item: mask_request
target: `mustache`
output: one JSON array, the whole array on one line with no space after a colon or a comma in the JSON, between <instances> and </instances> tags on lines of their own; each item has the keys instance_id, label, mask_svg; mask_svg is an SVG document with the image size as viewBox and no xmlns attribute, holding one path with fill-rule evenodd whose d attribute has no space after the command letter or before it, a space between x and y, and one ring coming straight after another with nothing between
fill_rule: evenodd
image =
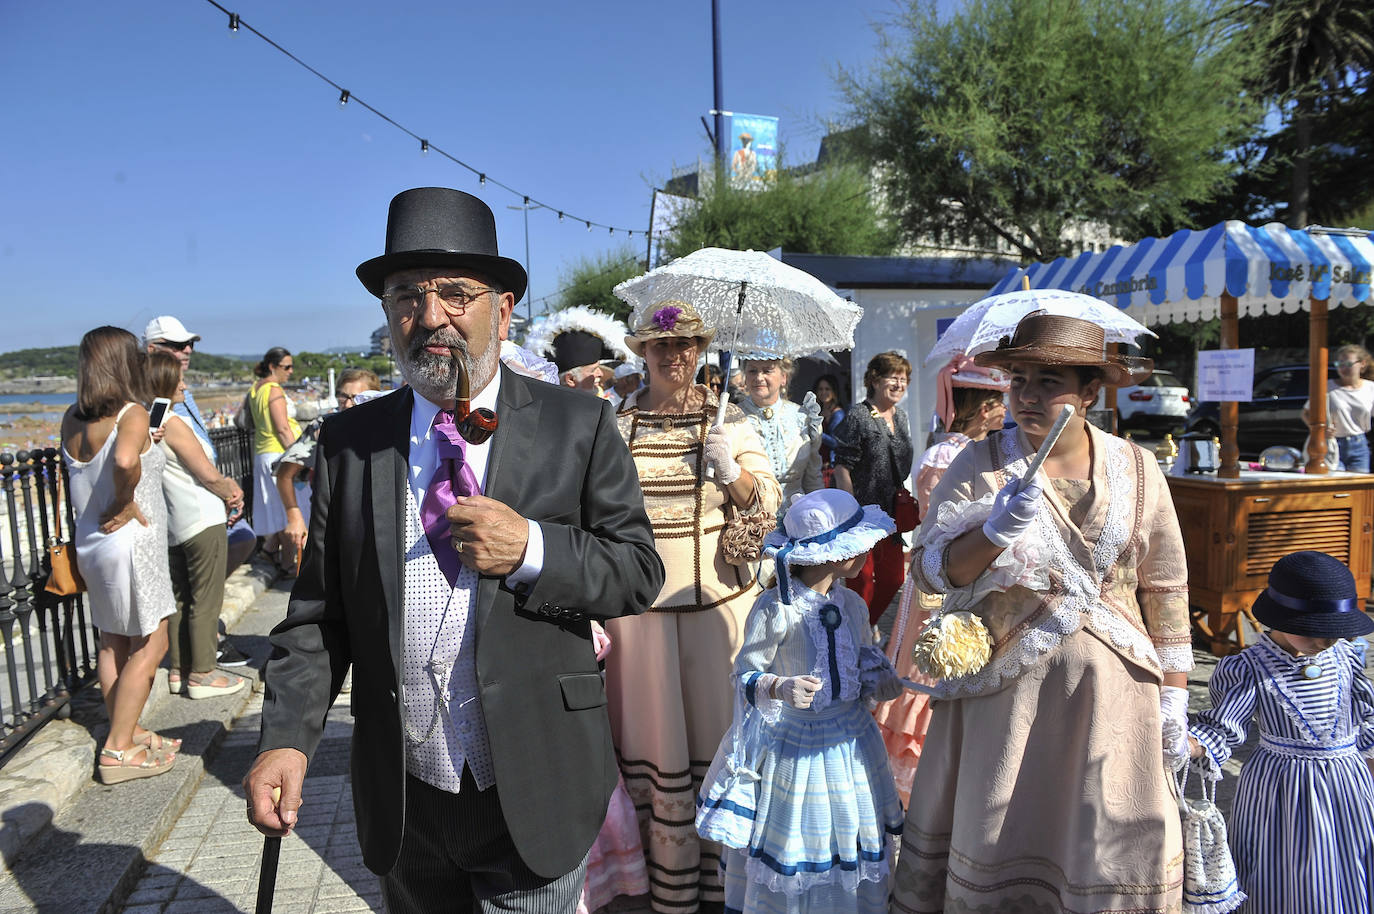
<instances>
[{"instance_id":1,"label":"mustache","mask_svg":"<svg viewBox=\"0 0 1374 914\"><path fill-rule=\"evenodd\" d=\"M465 357L470 355L466 340L460 335L440 328L428 332L422 336L412 338L408 353L412 359L417 358L424 353L425 348L431 345L444 346L459 352Z\"/></svg>"}]
</instances>

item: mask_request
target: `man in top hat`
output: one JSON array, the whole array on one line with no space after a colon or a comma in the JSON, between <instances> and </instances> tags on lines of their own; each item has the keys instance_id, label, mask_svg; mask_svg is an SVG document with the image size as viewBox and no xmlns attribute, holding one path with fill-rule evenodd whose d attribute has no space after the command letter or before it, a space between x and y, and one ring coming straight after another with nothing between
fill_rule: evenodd
<instances>
[{"instance_id":1,"label":"man in top hat","mask_svg":"<svg viewBox=\"0 0 1374 914\"><path fill-rule=\"evenodd\" d=\"M589 622L643 611L664 581L633 465L607 403L513 373L498 362L513 307L527 288L524 268L498 253L493 214L480 199L445 187L405 190L391 201L385 252L356 269L364 286L381 300L406 389L326 419L319 439L310 533L286 618L271 635L259 754L245 781L250 820L267 835L286 835L296 823L307 762L318 745L327 711L352 665L354 803L364 863L379 875L390 914L438 910L574 912L588 854L618 777ZM471 401L457 398L465 365Z\"/></svg>"},{"instance_id":2,"label":"man in top hat","mask_svg":"<svg viewBox=\"0 0 1374 914\"><path fill-rule=\"evenodd\" d=\"M558 368L561 383L565 386L578 388L602 396L612 374L600 363L604 361L634 358L622 341L629 331L624 324L610 316L583 305L557 311L540 319L529 329L524 346L535 353L552 359Z\"/></svg>"}]
</instances>

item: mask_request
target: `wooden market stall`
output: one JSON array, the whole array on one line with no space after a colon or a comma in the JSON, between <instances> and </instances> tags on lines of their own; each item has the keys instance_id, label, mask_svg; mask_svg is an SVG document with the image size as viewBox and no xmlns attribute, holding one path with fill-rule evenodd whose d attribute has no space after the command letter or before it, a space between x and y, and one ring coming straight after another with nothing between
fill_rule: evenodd
<instances>
[{"instance_id":1,"label":"wooden market stall","mask_svg":"<svg viewBox=\"0 0 1374 914\"><path fill-rule=\"evenodd\" d=\"M1309 311L1310 436L1305 473L1254 472L1239 465L1236 438L1239 411L1235 402L1221 404L1221 464L1216 472L1169 476L1169 483L1184 533L1195 634L1219 655L1244 646L1244 628L1238 622L1263 587L1273 562L1287 552L1311 548L1336 556L1353 571L1361 599L1368 599L1374 552L1374 474L1328 473L1322 457L1326 450L1327 311L1330 307L1369 304L1374 242L1367 232L1313 227L1295 231L1275 222L1258 228L1233 220L1198 232L1185 230L1163 238L1147 238L1135 244L1029 266L1009 273L990 295L1022 287L1079 291L1112 303L1146 325L1182 320L1221 319L1221 349L1238 349L1238 316Z\"/></svg>"}]
</instances>

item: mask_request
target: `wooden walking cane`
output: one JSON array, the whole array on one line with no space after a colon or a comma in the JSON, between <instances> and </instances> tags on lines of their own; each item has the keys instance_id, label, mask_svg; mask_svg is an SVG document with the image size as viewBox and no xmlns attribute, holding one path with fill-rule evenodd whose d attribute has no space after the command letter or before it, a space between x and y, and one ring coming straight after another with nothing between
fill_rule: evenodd
<instances>
[{"instance_id":1,"label":"wooden walking cane","mask_svg":"<svg viewBox=\"0 0 1374 914\"><path fill-rule=\"evenodd\" d=\"M281 843L282 838L269 836L264 839L263 855L260 872L255 910L256 914L271 914L272 909ZM279 787L273 787L274 806L280 802L281 791Z\"/></svg>"}]
</instances>

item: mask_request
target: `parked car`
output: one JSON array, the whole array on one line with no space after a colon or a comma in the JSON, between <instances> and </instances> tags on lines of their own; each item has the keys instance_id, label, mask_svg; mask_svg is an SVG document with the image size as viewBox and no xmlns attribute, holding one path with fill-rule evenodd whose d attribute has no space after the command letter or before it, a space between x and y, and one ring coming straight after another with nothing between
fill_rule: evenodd
<instances>
[{"instance_id":1,"label":"parked car","mask_svg":"<svg viewBox=\"0 0 1374 914\"><path fill-rule=\"evenodd\" d=\"M1275 366L1256 373L1251 401L1238 403L1239 422L1237 442L1242 459L1255 459L1267 446L1286 445L1302 449L1310 431L1302 418L1302 410L1308 399L1310 370L1307 364ZM1214 401L1198 402L1188 417L1186 430L1212 436L1220 436L1219 402ZM1337 378L1335 366L1328 366L1328 379Z\"/></svg>"},{"instance_id":2,"label":"parked car","mask_svg":"<svg viewBox=\"0 0 1374 914\"><path fill-rule=\"evenodd\" d=\"M1191 399L1187 388L1172 372L1156 370L1139 385L1119 388L1116 396L1118 419L1118 429L1122 431L1140 429L1156 436L1169 432L1177 432L1185 427Z\"/></svg>"}]
</instances>

